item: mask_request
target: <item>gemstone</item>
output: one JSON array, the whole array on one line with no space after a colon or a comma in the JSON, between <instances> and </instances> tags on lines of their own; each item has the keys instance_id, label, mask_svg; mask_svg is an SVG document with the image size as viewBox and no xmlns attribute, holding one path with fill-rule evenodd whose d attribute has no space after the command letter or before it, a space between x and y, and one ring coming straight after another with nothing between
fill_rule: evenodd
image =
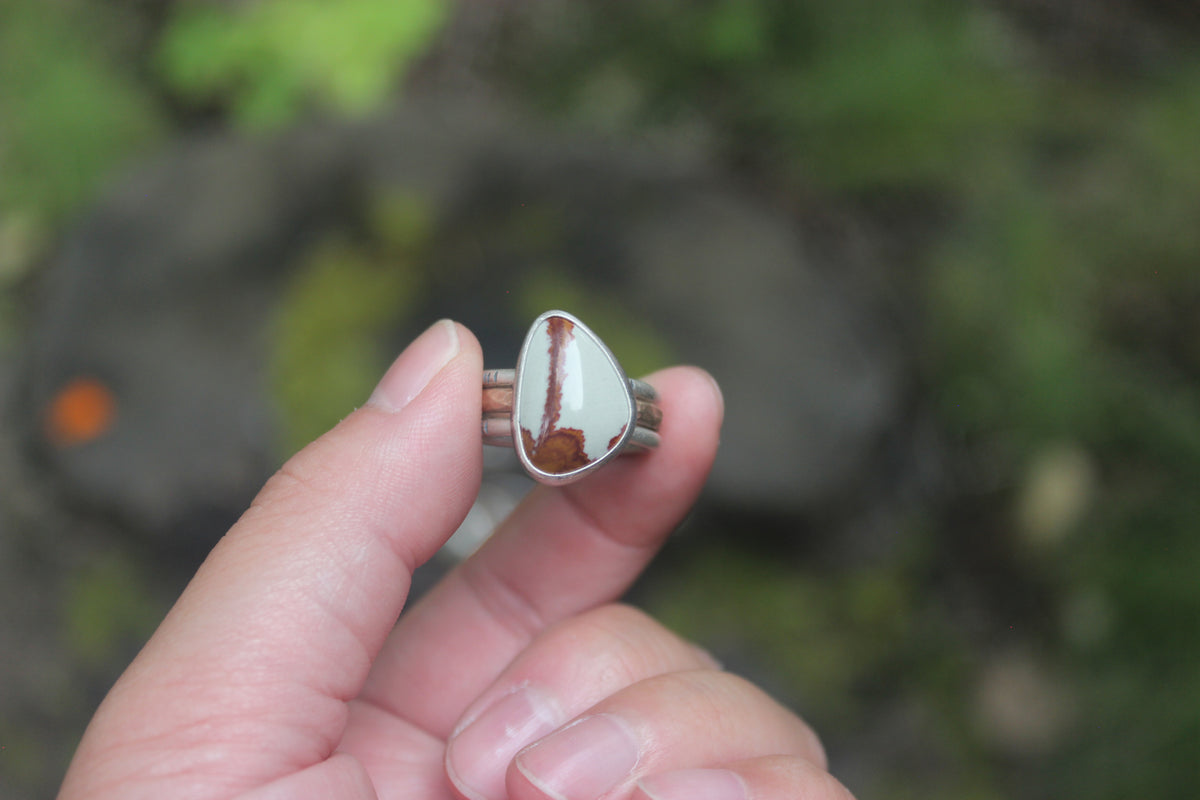
<instances>
[{"instance_id":1,"label":"gemstone","mask_svg":"<svg viewBox=\"0 0 1200 800\"><path fill-rule=\"evenodd\" d=\"M627 379L607 347L578 320L562 312L547 312L533 324L522 348L516 380L516 401L514 405L514 428L519 434L519 450L523 461L544 475L563 476L578 472L605 458L622 444L634 414L634 403Z\"/></svg>"}]
</instances>

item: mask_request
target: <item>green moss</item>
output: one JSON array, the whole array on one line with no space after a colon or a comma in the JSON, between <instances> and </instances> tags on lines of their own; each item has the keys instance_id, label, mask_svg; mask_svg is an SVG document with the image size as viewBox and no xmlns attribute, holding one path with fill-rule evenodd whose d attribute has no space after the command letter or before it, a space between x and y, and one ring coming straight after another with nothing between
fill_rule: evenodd
<instances>
[{"instance_id":1,"label":"green moss","mask_svg":"<svg viewBox=\"0 0 1200 800\"><path fill-rule=\"evenodd\" d=\"M414 266L416 256L427 240L432 222L428 204L418 197L401 193L377 197L369 214L372 240L360 243L339 235L327 239L314 250L283 295L277 322L272 364L274 393L282 416L282 448L291 453L316 438L368 397L371 389L395 354L383 348L384 334L403 320L422 290L425 278Z\"/></svg>"},{"instance_id":2,"label":"green moss","mask_svg":"<svg viewBox=\"0 0 1200 800\"><path fill-rule=\"evenodd\" d=\"M1028 129L1037 98L1021 75L1005 67L1012 36L999 17L973 5L936 0L901 0L781 3L768 0L693 3L675 0L596 6L567 23L592 35L546 41L512 55L518 74L554 109L572 116L581 109L592 124L600 123L588 95L605 75L622 75L637 85L624 93L641 106L631 112L623 103L612 113L635 124L688 123L702 117L735 156L753 161L768 156L773 174L787 174L840 191L876 189L920 182L952 186L964 172L980 170L979 160L1002 158L1014 134Z\"/></svg>"},{"instance_id":3,"label":"green moss","mask_svg":"<svg viewBox=\"0 0 1200 800\"><path fill-rule=\"evenodd\" d=\"M40 739L23 731L13 728L5 720L0 720L0 771L5 777L5 784L30 790L29 796L35 796L50 768L51 757Z\"/></svg>"},{"instance_id":4,"label":"green moss","mask_svg":"<svg viewBox=\"0 0 1200 800\"><path fill-rule=\"evenodd\" d=\"M229 7L206 4L180 4L163 38L160 57L163 73L170 84L187 97L230 100L235 118L249 127L272 127L287 123L314 104L344 113L359 114L377 108L399 84L408 66L421 54L445 19L449 6L441 0L344 0L335 4L316 0L269 0Z\"/></svg>"},{"instance_id":5,"label":"green moss","mask_svg":"<svg viewBox=\"0 0 1200 800\"><path fill-rule=\"evenodd\" d=\"M132 559L117 553L102 557L87 565L71 581L63 606L65 638L71 654L82 663L93 667L111 664L129 648L146 640L160 621L166 609L151 591L146 577Z\"/></svg>"},{"instance_id":6,"label":"green moss","mask_svg":"<svg viewBox=\"0 0 1200 800\"><path fill-rule=\"evenodd\" d=\"M21 0L0 4L0 212L15 208L39 221L56 220L77 209L121 160L157 141L164 129L158 111L146 87L139 84L132 71L119 65L120 15L104 13L84 3L69 0L50 10L44 3Z\"/></svg>"},{"instance_id":7,"label":"green moss","mask_svg":"<svg viewBox=\"0 0 1200 800\"><path fill-rule=\"evenodd\" d=\"M888 568L869 568L838 574L818 574L721 543L695 551L669 580L653 587L648 608L668 625L686 636L718 649L734 645L755 662L763 664L784 689L786 698L826 725L834 725L856 707L854 696L859 684L872 682L882 666L899 658L914 621L910 582Z\"/></svg>"},{"instance_id":8,"label":"green moss","mask_svg":"<svg viewBox=\"0 0 1200 800\"><path fill-rule=\"evenodd\" d=\"M425 246L434 226L433 211L428 200L420 195L401 191L390 191L376 195L368 209L368 226L380 249L399 258L416 252Z\"/></svg>"}]
</instances>

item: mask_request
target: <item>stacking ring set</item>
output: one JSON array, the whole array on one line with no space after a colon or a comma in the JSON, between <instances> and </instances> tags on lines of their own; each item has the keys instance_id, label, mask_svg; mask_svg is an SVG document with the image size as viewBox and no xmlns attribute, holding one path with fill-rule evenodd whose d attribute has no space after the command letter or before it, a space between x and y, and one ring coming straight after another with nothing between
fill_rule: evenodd
<instances>
[{"instance_id":1,"label":"stacking ring set","mask_svg":"<svg viewBox=\"0 0 1200 800\"><path fill-rule=\"evenodd\" d=\"M584 478L623 453L643 452L658 447L662 414L655 389L644 382L628 378L607 346L574 315L555 309L538 316L525 337L515 369L490 369L483 372L482 432L484 445L512 446L524 468L533 479L546 485L564 485Z\"/></svg>"}]
</instances>

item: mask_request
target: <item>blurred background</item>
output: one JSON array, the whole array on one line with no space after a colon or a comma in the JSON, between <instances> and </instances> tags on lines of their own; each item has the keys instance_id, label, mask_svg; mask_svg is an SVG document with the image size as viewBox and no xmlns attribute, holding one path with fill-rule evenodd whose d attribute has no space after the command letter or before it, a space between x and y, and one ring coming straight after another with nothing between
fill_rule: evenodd
<instances>
[{"instance_id":1,"label":"blurred background","mask_svg":"<svg viewBox=\"0 0 1200 800\"><path fill-rule=\"evenodd\" d=\"M414 334L439 317L454 316L480 335L489 366L510 367L529 321L551 306L576 312L612 347L632 375L680 360L704 365L723 382L728 407L722 452L703 501L630 597L804 714L824 736L835 775L864 798L1192 797L1200 773L1200 156L1200 9L1189 0L660 0L605 2L398 0L0 0L0 797L51 798L87 718L217 538L282 459L361 403L386 364ZM526 488L498 450L472 523L476 536Z\"/></svg>"}]
</instances>

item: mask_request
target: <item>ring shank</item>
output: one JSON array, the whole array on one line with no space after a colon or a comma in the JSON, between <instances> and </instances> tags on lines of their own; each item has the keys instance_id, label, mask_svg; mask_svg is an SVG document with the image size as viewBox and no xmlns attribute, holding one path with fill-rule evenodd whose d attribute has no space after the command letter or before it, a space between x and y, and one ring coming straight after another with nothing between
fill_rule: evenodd
<instances>
[{"instance_id":1,"label":"ring shank","mask_svg":"<svg viewBox=\"0 0 1200 800\"><path fill-rule=\"evenodd\" d=\"M485 390L495 388L503 388L512 389L515 382L515 369L489 369L483 371L483 386ZM648 383L635 379L627 379L636 398L656 403L659 398L657 390Z\"/></svg>"},{"instance_id":2,"label":"ring shank","mask_svg":"<svg viewBox=\"0 0 1200 800\"><path fill-rule=\"evenodd\" d=\"M483 443L487 445L511 447L513 443L512 416L514 392L515 369L491 369L483 371L482 426ZM656 448L660 441L658 432L662 419L662 411L657 402L659 397L657 391L647 383L634 379L628 379L637 406L636 425L627 442L627 449L634 451L643 451Z\"/></svg>"}]
</instances>

